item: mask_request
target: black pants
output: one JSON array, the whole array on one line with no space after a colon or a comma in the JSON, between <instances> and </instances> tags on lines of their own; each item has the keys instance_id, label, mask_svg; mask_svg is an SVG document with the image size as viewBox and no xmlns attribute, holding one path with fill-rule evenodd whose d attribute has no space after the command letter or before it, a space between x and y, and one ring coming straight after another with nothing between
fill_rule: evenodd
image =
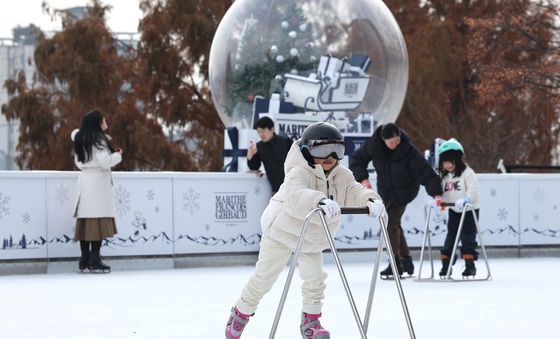
<instances>
[{"instance_id":1,"label":"black pants","mask_svg":"<svg viewBox=\"0 0 560 339\"><path fill-rule=\"evenodd\" d=\"M471 254L476 261L478 258L478 253L476 250L477 245L476 238L477 233L476 226L472 211L468 210L466 213L462 231L460 236L461 248L460 247L461 257ZM451 256L459 225L462 213L458 213L450 209L448 210L448 230L441 254L450 258ZM479 209L475 209L477 220L479 216Z\"/></svg>"},{"instance_id":2,"label":"black pants","mask_svg":"<svg viewBox=\"0 0 560 339\"><path fill-rule=\"evenodd\" d=\"M388 216L388 223L387 227L389 239L394 254L397 259L406 257L410 255L410 253L403 230L401 224L401 219L406 209L406 205L396 205L392 202L388 202L386 205L386 209Z\"/></svg>"}]
</instances>

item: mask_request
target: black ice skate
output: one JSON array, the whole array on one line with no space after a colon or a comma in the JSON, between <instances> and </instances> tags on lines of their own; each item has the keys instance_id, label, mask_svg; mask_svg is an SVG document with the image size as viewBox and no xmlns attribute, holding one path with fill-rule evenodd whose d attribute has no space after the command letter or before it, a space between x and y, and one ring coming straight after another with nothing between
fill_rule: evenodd
<instances>
[{"instance_id":1,"label":"black ice skate","mask_svg":"<svg viewBox=\"0 0 560 339\"><path fill-rule=\"evenodd\" d=\"M387 268L380 272L380 275L381 279L390 279L394 278L393 270L392 269L390 263L389 264L387 267ZM403 274L403 266L399 259L395 258L396 263L398 270L399 276L402 276Z\"/></svg>"},{"instance_id":2,"label":"black ice skate","mask_svg":"<svg viewBox=\"0 0 560 339\"><path fill-rule=\"evenodd\" d=\"M91 252L89 260L89 268L92 273L110 273L111 271L110 266L104 264L101 260L99 253Z\"/></svg>"},{"instance_id":3,"label":"black ice skate","mask_svg":"<svg viewBox=\"0 0 560 339\"><path fill-rule=\"evenodd\" d=\"M82 253L81 257L79 261L79 271L83 273L85 272L83 271L89 270L89 252L85 253Z\"/></svg>"},{"instance_id":4,"label":"black ice skate","mask_svg":"<svg viewBox=\"0 0 560 339\"><path fill-rule=\"evenodd\" d=\"M450 261L448 257L442 255L441 258L442 263L442 267L439 273L440 278L444 279L447 275L447 272L449 267Z\"/></svg>"},{"instance_id":5,"label":"black ice skate","mask_svg":"<svg viewBox=\"0 0 560 339\"><path fill-rule=\"evenodd\" d=\"M465 269L462 273L462 275L464 279L468 279L470 277L474 277L476 274L476 268L474 263L474 259L466 259L465 262Z\"/></svg>"},{"instance_id":6,"label":"black ice skate","mask_svg":"<svg viewBox=\"0 0 560 339\"><path fill-rule=\"evenodd\" d=\"M402 266L403 272L407 273L410 277L411 276L414 274L414 265L411 256L407 256L403 258L402 259Z\"/></svg>"}]
</instances>

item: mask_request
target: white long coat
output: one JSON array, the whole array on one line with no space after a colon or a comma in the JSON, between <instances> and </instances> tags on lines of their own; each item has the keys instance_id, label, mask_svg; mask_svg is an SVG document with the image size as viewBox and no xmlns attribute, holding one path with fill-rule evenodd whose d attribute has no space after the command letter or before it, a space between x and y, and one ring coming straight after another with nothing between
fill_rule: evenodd
<instances>
[{"instance_id":1,"label":"white long coat","mask_svg":"<svg viewBox=\"0 0 560 339\"><path fill-rule=\"evenodd\" d=\"M80 162L75 155L75 164L81 171L78 179L77 188L77 194L73 216L76 218L91 218L112 217L116 216L112 174L110 169L122 161L122 155L118 152L111 153L107 145L100 149L93 147L91 159L85 163ZM75 130L72 134L73 141L76 132Z\"/></svg>"},{"instance_id":2,"label":"white long coat","mask_svg":"<svg viewBox=\"0 0 560 339\"><path fill-rule=\"evenodd\" d=\"M272 197L261 217L261 224L263 235L271 238L293 249L296 247L305 217L312 209L318 207L318 203L324 198L331 197L342 207L364 207L369 198L381 199L377 193L364 187L356 181L351 171L339 164L332 169L327 177L320 165L310 167L300 151L298 143L294 143L289 151L284 165L286 177L278 192ZM319 216L315 215L310 221L302 248L302 252L310 253L319 252L329 247ZM328 228L333 236L342 224L339 216L327 220Z\"/></svg>"}]
</instances>

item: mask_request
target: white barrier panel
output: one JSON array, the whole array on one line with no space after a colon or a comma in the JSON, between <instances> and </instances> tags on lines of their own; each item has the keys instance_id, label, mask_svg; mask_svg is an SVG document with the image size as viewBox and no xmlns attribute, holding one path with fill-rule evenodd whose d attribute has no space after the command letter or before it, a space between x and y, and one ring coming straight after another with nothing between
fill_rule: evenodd
<instances>
[{"instance_id":1,"label":"white barrier panel","mask_svg":"<svg viewBox=\"0 0 560 339\"><path fill-rule=\"evenodd\" d=\"M256 252L260 239L260 216L270 197L270 187L266 178L244 173L115 172L114 177L118 234L104 242L103 256L139 256L210 253ZM75 220L72 216L78 172L32 171L0 171L0 260L74 257L79 256L79 247L73 240ZM492 246L560 245L560 205L556 196L560 188L560 174L479 174L481 200L480 223L485 244ZM379 227L372 218L361 215L343 215L342 227L335 237L337 247L346 249L375 248L379 238ZM419 247L423 238L425 193L422 189L420 194L407 208L401 221L410 247ZM447 213L432 213L431 227L433 246L441 246L446 233Z\"/></svg>"}]
</instances>

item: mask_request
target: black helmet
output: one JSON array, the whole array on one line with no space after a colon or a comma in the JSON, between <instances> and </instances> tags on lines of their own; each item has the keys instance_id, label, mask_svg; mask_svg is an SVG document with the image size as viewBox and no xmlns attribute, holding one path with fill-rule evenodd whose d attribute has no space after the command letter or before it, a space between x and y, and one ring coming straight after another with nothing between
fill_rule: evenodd
<instances>
[{"instance_id":1,"label":"black helmet","mask_svg":"<svg viewBox=\"0 0 560 339\"><path fill-rule=\"evenodd\" d=\"M344 139L340 131L332 124L324 122L318 122L306 127L302 134L300 141L300 147L303 153L305 149L309 151L310 155L314 158L328 158L330 155L339 160L341 160L344 156L344 152L345 148L344 143Z\"/></svg>"}]
</instances>

